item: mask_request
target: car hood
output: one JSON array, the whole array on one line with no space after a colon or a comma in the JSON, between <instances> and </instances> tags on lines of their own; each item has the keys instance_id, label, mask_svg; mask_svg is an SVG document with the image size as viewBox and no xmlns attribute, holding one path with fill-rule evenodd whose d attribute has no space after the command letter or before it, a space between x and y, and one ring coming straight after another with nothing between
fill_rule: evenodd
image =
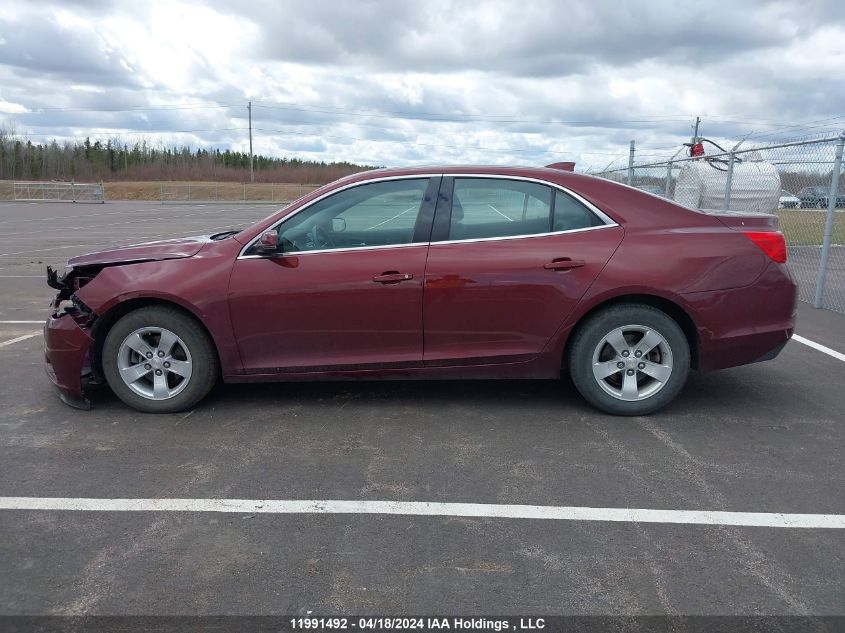
<instances>
[{"instance_id":1,"label":"car hood","mask_svg":"<svg viewBox=\"0 0 845 633\"><path fill-rule=\"evenodd\" d=\"M73 257L68 260L68 267L72 268L81 266L98 265L109 265L148 261L185 258L195 255L210 239L209 235L189 237L148 242L117 247Z\"/></svg>"}]
</instances>

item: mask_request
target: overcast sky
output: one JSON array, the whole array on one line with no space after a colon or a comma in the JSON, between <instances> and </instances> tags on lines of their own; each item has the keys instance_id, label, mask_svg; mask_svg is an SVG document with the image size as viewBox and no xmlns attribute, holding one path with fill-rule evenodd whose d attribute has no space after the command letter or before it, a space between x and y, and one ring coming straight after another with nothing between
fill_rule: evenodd
<instances>
[{"instance_id":1,"label":"overcast sky","mask_svg":"<svg viewBox=\"0 0 845 633\"><path fill-rule=\"evenodd\" d=\"M183 2L33 1L4 0L0 18L0 121L35 140L114 136L246 150L247 100L253 100L254 151L270 155L390 165L430 163L493 163L538 164L574 159L580 169L626 160L629 139L636 139L640 158L670 155L691 135L692 120L700 114L703 135L736 140L751 132L758 141L835 132L845 128L845 4L842 0L793 2L555 1L484 2L339 0L298 2L274 0Z\"/></svg>"}]
</instances>

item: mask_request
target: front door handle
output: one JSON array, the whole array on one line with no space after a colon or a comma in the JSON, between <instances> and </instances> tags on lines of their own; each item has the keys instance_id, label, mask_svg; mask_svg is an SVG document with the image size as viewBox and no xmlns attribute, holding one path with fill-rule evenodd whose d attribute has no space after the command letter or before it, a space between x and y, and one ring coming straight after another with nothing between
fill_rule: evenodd
<instances>
[{"instance_id":1,"label":"front door handle","mask_svg":"<svg viewBox=\"0 0 845 633\"><path fill-rule=\"evenodd\" d=\"M388 271L373 277L374 282L386 284L393 284L414 279L413 278L413 274L401 273L394 271Z\"/></svg>"},{"instance_id":2,"label":"front door handle","mask_svg":"<svg viewBox=\"0 0 845 633\"><path fill-rule=\"evenodd\" d=\"M550 270L568 270L573 268L582 267L585 265L585 261L581 260L575 260L568 258L558 258L550 262L544 264L544 268Z\"/></svg>"}]
</instances>

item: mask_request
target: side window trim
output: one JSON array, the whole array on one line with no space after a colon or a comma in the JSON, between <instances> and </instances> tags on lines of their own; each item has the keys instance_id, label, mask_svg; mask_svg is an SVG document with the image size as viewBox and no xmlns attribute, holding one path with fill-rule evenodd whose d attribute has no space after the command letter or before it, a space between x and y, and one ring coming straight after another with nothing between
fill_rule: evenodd
<instances>
[{"instance_id":1,"label":"side window trim","mask_svg":"<svg viewBox=\"0 0 845 633\"><path fill-rule=\"evenodd\" d=\"M436 206L430 241L430 243L448 241L451 219L453 193L454 187L455 177L451 176L444 176L441 183Z\"/></svg>"},{"instance_id":2,"label":"side window trim","mask_svg":"<svg viewBox=\"0 0 845 633\"><path fill-rule=\"evenodd\" d=\"M452 176L446 176L443 180L450 180L448 191L449 196L448 213L444 213L436 219L437 229L432 237L432 242L458 242L503 239L510 239L545 234L544 232L518 233L511 235L503 235L484 237L458 237L452 238L452 219L456 188L459 181L487 181L491 183L498 183L505 189L509 183L539 186L544 190L544 195L540 198L527 191L523 191L522 210L522 221L526 220L529 202L531 200L536 200L546 206L547 224L547 232L551 232L553 228L553 208L556 189L551 183L534 179L517 178L500 175L485 175L457 174ZM435 235L440 239L435 240Z\"/></svg>"},{"instance_id":3,"label":"side window trim","mask_svg":"<svg viewBox=\"0 0 845 633\"><path fill-rule=\"evenodd\" d=\"M434 215L434 207L437 201L434 197L434 192L439 190L442 174L414 174L411 175L361 181L329 192L309 202L292 213L281 218L247 243L240 251L237 259L266 259L274 257L282 257L286 255L302 255L335 252L365 251L379 249L401 248L414 246L427 245L431 241L425 236L426 230L425 218L420 222L422 216L426 215L430 216ZM250 253L264 232L278 230L283 224L322 201L355 188L377 183L403 181L408 180L427 180L426 188L414 229L411 242L398 244L331 248L300 251L288 253L283 252L272 255Z\"/></svg>"},{"instance_id":4,"label":"side window trim","mask_svg":"<svg viewBox=\"0 0 845 633\"><path fill-rule=\"evenodd\" d=\"M416 222L411 243L430 243L433 224L437 205L439 198L439 194L443 177L439 175L430 177Z\"/></svg>"},{"instance_id":5,"label":"side window trim","mask_svg":"<svg viewBox=\"0 0 845 633\"><path fill-rule=\"evenodd\" d=\"M298 252L298 256L312 253L337 252L408 247L439 243L451 243L521 239L551 235L595 230L619 226L615 220L577 193L558 184L540 179L492 174L457 174L425 173L363 181L327 193L323 196L310 201L304 206L279 220L264 230L274 230L286 221L324 199L348 189L376 182L428 178L430 186L432 180L440 181L437 198L434 204L433 216L428 239L415 228L413 242L407 244L305 251ZM555 192L559 191L574 198L600 219L603 224L587 228L558 231L552 230L548 233L499 237L449 240L448 235L451 218L451 205L454 182L456 177L475 178L489 178L493 179L536 182L550 187L552 191L552 208L550 214L550 222L554 222L554 208ZM240 250L238 258L267 258L267 255L247 254L260 238L259 233ZM425 211L421 208L420 215Z\"/></svg>"}]
</instances>

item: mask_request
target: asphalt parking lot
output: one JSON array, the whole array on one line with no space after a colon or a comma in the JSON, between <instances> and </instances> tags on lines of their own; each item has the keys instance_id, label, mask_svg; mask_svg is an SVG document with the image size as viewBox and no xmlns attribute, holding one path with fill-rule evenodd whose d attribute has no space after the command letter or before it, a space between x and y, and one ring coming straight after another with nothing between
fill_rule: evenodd
<instances>
[{"instance_id":1,"label":"asphalt parking lot","mask_svg":"<svg viewBox=\"0 0 845 633\"><path fill-rule=\"evenodd\" d=\"M641 418L614 418L590 410L567 381L330 383L219 386L208 400L186 414L151 416L129 410L106 390L98 390L88 413L63 406L44 376L41 339L36 334L53 292L44 282L43 267L103 246L238 227L269 214L274 207L137 203L94 205L0 203L0 496L117 499L355 500L703 511L837 515L845 514L845 361L792 341L775 361L704 375L694 374L679 399L659 414ZM134 512L0 509L0 614L153 614L444 613L481 614L845 614L845 529L656 523L468 517L456 512L430 515L138 511ZM798 334L845 353L845 316L801 305Z\"/></svg>"}]
</instances>

